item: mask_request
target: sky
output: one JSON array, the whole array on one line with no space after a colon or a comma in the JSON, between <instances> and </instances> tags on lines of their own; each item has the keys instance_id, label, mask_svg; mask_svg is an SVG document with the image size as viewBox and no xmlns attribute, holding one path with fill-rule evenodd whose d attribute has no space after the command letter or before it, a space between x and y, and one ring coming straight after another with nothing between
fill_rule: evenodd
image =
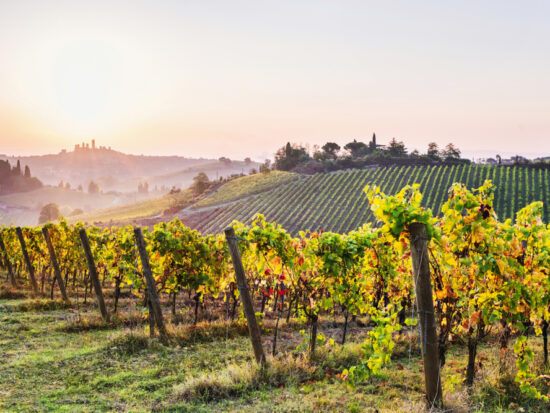
<instances>
[{"instance_id":1,"label":"sky","mask_svg":"<svg viewBox=\"0 0 550 413\"><path fill-rule=\"evenodd\" d=\"M382 144L394 137L424 152L428 142L454 143L467 155L503 153L550 156L550 2L546 0L512 1L369 0L355 1L262 1L74 1L0 1L0 153L26 155L58 152L84 140L96 139L96 143L129 153L148 154L265 159L287 141L313 145L332 141L344 144L352 139L369 140L374 131Z\"/></svg>"}]
</instances>

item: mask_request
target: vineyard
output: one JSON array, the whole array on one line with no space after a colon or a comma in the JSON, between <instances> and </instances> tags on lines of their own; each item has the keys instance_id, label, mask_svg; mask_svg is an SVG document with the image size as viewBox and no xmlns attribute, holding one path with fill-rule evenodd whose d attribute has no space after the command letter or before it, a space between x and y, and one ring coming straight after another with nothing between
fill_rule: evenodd
<instances>
[{"instance_id":1,"label":"vineyard","mask_svg":"<svg viewBox=\"0 0 550 413\"><path fill-rule=\"evenodd\" d=\"M250 199L230 204L206 221L203 234L184 225L179 219L159 223L152 228L100 228L62 222L38 228L1 228L0 247L5 274L0 311L5 337L0 344L6 356L0 374L5 384L0 395L0 408L13 410L58 408L60 402L68 410L80 404L97 403L98 410L252 411L363 411L373 406L398 410L444 407L493 411L520 408L547 412L549 395L547 335L550 299L550 229L545 223L548 211L539 199L547 201L548 170L455 166L426 168L385 168L301 177ZM38 336L51 333L56 346L62 348L58 333L72 333L77 347L68 342L70 358L52 350L33 358ZM35 391L24 384L45 363L47 380L58 380L57 371L67 375L44 395L34 395L30 403L24 396ZM56 328L52 321L41 331L34 317L14 318L32 308L55 315L72 308L76 315ZM243 221L221 234L220 228L239 216ZM23 333L31 341L17 345L12 339ZM147 363L140 376L132 372L139 363ZM301 227L325 231L295 233ZM90 358L93 352L103 355L101 363ZM108 330L127 330L108 337ZM244 343L249 335L254 352ZM94 367L92 372L82 371L82 365Z\"/></svg>"},{"instance_id":2,"label":"vineyard","mask_svg":"<svg viewBox=\"0 0 550 413\"><path fill-rule=\"evenodd\" d=\"M393 194L406 185L418 183L424 196L422 205L433 210L436 215L441 214L441 208L448 196L447 189L455 182L464 183L469 189L479 187L487 179L492 180L495 186L495 211L501 220L513 218L520 209L532 202L542 201L544 206L543 220L548 223L550 216L546 205L550 205L550 178L548 169L536 169L521 167L504 167L484 165L457 165L453 166L431 166L387 167L300 176L259 194L250 193L245 197L241 194L239 199L233 201L228 197L221 199L207 198L196 206L196 210L179 215L185 224L204 233L219 233L234 220L249 223L257 213L263 214L267 220L277 222L294 235L303 230L317 231L321 230L345 233L357 229L366 223L375 221L362 190L366 184L379 186L385 193ZM210 206L201 212L202 205Z\"/></svg>"}]
</instances>

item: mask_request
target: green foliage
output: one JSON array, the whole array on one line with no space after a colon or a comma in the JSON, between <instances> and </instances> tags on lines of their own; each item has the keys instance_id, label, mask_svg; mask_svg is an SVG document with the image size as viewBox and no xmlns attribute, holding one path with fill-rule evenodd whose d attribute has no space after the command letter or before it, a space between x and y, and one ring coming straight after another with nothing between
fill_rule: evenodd
<instances>
[{"instance_id":1,"label":"green foliage","mask_svg":"<svg viewBox=\"0 0 550 413\"><path fill-rule=\"evenodd\" d=\"M527 343L527 338L524 336L519 336L514 345L514 350L516 357L516 361L517 373L515 379L515 381L519 384L521 392L530 397L538 399L542 399L548 403L549 397L540 393L534 385L537 376L532 371L532 364L534 360L534 353Z\"/></svg>"},{"instance_id":2,"label":"green foliage","mask_svg":"<svg viewBox=\"0 0 550 413\"><path fill-rule=\"evenodd\" d=\"M278 150L275 155L275 162L274 167L279 170L286 171L290 171L301 163L307 161L309 158L309 156L304 148L296 144L292 144L289 142Z\"/></svg>"},{"instance_id":3,"label":"green foliage","mask_svg":"<svg viewBox=\"0 0 550 413\"><path fill-rule=\"evenodd\" d=\"M352 386L369 378L380 373L383 367L391 362L391 358L395 345L393 338L393 333L401 330L402 327L396 322L397 313L391 310L387 312L378 310L374 308L370 310L371 320L375 323L375 327L367 333L367 337L362 345L362 356L360 364L342 372L342 377L348 380Z\"/></svg>"},{"instance_id":4,"label":"green foliage","mask_svg":"<svg viewBox=\"0 0 550 413\"><path fill-rule=\"evenodd\" d=\"M384 223L383 231L387 231L397 238L406 230L409 224L414 223L421 223L425 224L428 237L439 237L435 230L434 221L431 210L427 210L421 206L422 194L420 193L418 184L405 187L394 196L387 196L381 192L379 187L372 188L367 185L364 190L370 200L371 208L376 218Z\"/></svg>"}]
</instances>

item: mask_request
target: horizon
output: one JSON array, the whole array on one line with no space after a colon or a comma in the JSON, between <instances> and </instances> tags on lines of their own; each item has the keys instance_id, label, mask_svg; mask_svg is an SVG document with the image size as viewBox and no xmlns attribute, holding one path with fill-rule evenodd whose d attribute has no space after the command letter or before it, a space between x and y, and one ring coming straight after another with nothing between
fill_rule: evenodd
<instances>
[{"instance_id":1,"label":"horizon","mask_svg":"<svg viewBox=\"0 0 550 413\"><path fill-rule=\"evenodd\" d=\"M544 158L550 156L550 154L538 153L513 152L505 151L497 152L489 150L481 151L463 151L459 148L462 152L462 158L473 160L482 160L490 158L495 158L496 154L506 158L511 158L515 156L520 156L529 159ZM203 156L191 157L184 154L148 153L126 152L98 142L96 149L100 149L100 145L114 151L122 153L126 155L137 156L164 157L180 157L192 159L201 159L216 160L220 156L211 157ZM24 154L8 153L0 153L0 156L4 156L8 158L23 158L44 156L53 155L58 155L65 151L68 153L74 151L74 145L85 143L91 143L91 140L82 140L75 144L69 148L62 148L55 152L33 153ZM267 159L274 160L274 153L266 157L242 154L240 158L230 158L233 160L240 161L244 160L247 156L253 161L261 163ZM351 138L349 139L340 139L339 143L343 151L343 146L354 139L367 143L370 139L363 139ZM404 141L408 154L417 149L421 153L425 153L426 149L406 147L408 142ZM297 143L312 150L313 145L302 142ZM446 144L436 142L441 150ZM379 140L383 145L385 140ZM279 147L281 147L287 142L283 142Z\"/></svg>"},{"instance_id":2,"label":"horizon","mask_svg":"<svg viewBox=\"0 0 550 413\"><path fill-rule=\"evenodd\" d=\"M550 80L546 75L550 66L550 27L545 23L550 7L545 1L530 2L528 6L511 1L465 2L449 4L426 0L412 4L404 1L373 2L280 2L260 5L254 2L181 4L169 0L157 3L109 2L85 3L34 1L0 5L0 54L5 62L0 69L0 153L18 156L57 153L63 148L69 150L86 135L125 153L212 158L217 157L268 159L287 141L312 145L333 141L342 145L354 139L368 140L374 130L382 141L403 140L409 149L424 151L431 140L443 146L452 141L467 158L480 154L517 154L531 158L550 154Z\"/></svg>"}]
</instances>

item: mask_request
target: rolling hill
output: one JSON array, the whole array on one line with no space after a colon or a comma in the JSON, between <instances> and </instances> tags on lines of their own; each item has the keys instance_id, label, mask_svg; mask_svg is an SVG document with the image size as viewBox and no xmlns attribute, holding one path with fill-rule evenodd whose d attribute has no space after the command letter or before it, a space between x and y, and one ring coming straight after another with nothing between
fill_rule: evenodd
<instances>
[{"instance_id":1,"label":"rolling hill","mask_svg":"<svg viewBox=\"0 0 550 413\"><path fill-rule=\"evenodd\" d=\"M88 211L120 205L138 202L153 194L141 194L103 193L91 194L87 192L64 188L46 186L32 191L22 192L5 195L0 196L0 224L31 225L37 225L41 207L49 203L56 203L61 209L62 214L70 215L73 210L80 209L84 211Z\"/></svg>"},{"instance_id":2,"label":"rolling hill","mask_svg":"<svg viewBox=\"0 0 550 413\"><path fill-rule=\"evenodd\" d=\"M234 220L249 222L256 213L263 213L267 220L276 222L295 235L299 230L325 230L345 233L373 220L368 201L363 191L364 186L368 184L378 185L386 193L395 193L407 184L419 183L424 196L423 204L438 214L447 197L447 191L453 182L463 182L470 188L478 187L488 178L496 184L495 209L500 218L512 218L519 209L531 202L540 200L544 202L545 222L549 221L550 189L549 170L520 167L503 167L483 165L456 165L452 166L419 166L374 168L308 175L301 175L297 178L261 193L240 198L231 202L212 203L206 208L188 209L179 217L188 225L204 233L218 233Z\"/></svg>"},{"instance_id":3,"label":"rolling hill","mask_svg":"<svg viewBox=\"0 0 550 413\"><path fill-rule=\"evenodd\" d=\"M219 233L234 220L249 223L256 213L263 213L267 220L277 222L294 235L301 230L325 230L345 233L374 220L363 189L366 184L378 185L386 193L395 193L407 184L419 183L424 196L423 204L438 214L447 197L449 187L455 182L465 183L469 188L476 188L489 178L496 184L495 209L500 218L512 218L519 209L531 202L544 201L545 222L549 222L550 188L550 171L546 169L481 165L456 165L451 166L437 166L377 167L307 175L277 171L266 174L256 174L233 179L217 188L208 195L196 198L183 190L176 202L165 197L156 198L138 203L125 205L71 218L90 222L114 223L118 222L145 225L178 217L187 225L204 233ZM164 212L171 205L171 213Z\"/></svg>"},{"instance_id":4,"label":"rolling hill","mask_svg":"<svg viewBox=\"0 0 550 413\"><path fill-rule=\"evenodd\" d=\"M228 177L235 174L249 173L252 168L258 169L260 164L256 162L233 161L226 163L219 161L213 161L193 166L165 174L153 176L134 178L130 180L117 182L110 186L116 190L123 191L128 188L136 189L140 182L147 182L150 189L163 187L169 189L172 187L183 189L188 187L193 183L193 179L198 173L203 172L207 175L210 180L216 180L223 177Z\"/></svg>"},{"instance_id":5,"label":"rolling hill","mask_svg":"<svg viewBox=\"0 0 550 413\"><path fill-rule=\"evenodd\" d=\"M38 177L46 185L57 185L60 180L70 183L73 188L79 185L86 187L90 180L102 180L102 190L122 190L116 185L120 182L131 179L144 179L150 176L161 175L204 164L209 164L216 161L209 159L195 159L178 156L155 156L133 155L127 154L106 148L85 148L81 147L71 151L62 151L57 154L35 156L11 157L0 156L0 159L8 160L13 166L19 159L25 165L29 166L34 176ZM126 191L136 191L136 186L127 187L123 185L122 189Z\"/></svg>"},{"instance_id":6,"label":"rolling hill","mask_svg":"<svg viewBox=\"0 0 550 413\"><path fill-rule=\"evenodd\" d=\"M166 211L170 211L174 206L178 206L180 209L191 203L195 199L190 189L174 193L170 193L162 196L146 199L140 201L97 210L87 213L74 216L68 218L68 223L74 223L79 221L91 224L105 224L116 223L116 225L124 225L133 223L134 220L146 217L149 219L155 219L159 220L166 216Z\"/></svg>"}]
</instances>

